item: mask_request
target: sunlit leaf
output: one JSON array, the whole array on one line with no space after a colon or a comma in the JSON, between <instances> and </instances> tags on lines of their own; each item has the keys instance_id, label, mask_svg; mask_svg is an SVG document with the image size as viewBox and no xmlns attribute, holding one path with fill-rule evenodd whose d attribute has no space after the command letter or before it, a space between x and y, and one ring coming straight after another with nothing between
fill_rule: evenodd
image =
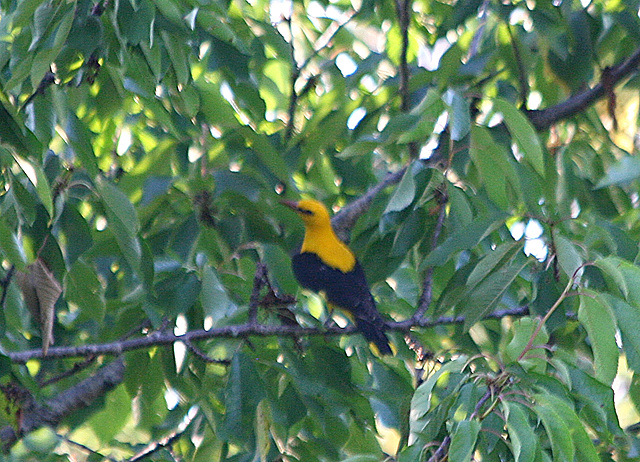
<instances>
[{"instance_id":1,"label":"sunlit leaf","mask_svg":"<svg viewBox=\"0 0 640 462\"><path fill-rule=\"evenodd\" d=\"M535 458L537 442L537 438L527 418L526 412L520 404L513 402L503 401L502 404L506 419L506 423L512 450L516 462L533 462Z\"/></svg>"},{"instance_id":2,"label":"sunlit leaf","mask_svg":"<svg viewBox=\"0 0 640 462\"><path fill-rule=\"evenodd\" d=\"M49 216L53 218L54 214L52 197L50 185L44 172L39 165L31 163L20 156L14 155L14 158L25 174L34 186L41 202L49 214Z\"/></svg>"},{"instance_id":3,"label":"sunlit leaf","mask_svg":"<svg viewBox=\"0 0 640 462\"><path fill-rule=\"evenodd\" d=\"M530 163L539 175L544 176L544 157L541 143L531 123L522 112L506 100L498 98L493 103L496 110L502 113L505 122L516 143L523 154L526 161Z\"/></svg>"},{"instance_id":4,"label":"sunlit leaf","mask_svg":"<svg viewBox=\"0 0 640 462\"><path fill-rule=\"evenodd\" d=\"M585 327L589 336L594 356L594 365L597 378L606 384L611 384L617 373L619 352L615 341L616 325L613 316L608 307L600 302L595 293L591 292L585 292L585 294L580 296L580 305L578 311L578 319Z\"/></svg>"},{"instance_id":5,"label":"sunlit leaf","mask_svg":"<svg viewBox=\"0 0 640 462\"><path fill-rule=\"evenodd\" d=\"M449 459L452 461L461 462L469 460L474 450L479 431L481 426L479 422L474 420L463 420L457 425L452 437L449 453Z\"/></svg>"},{"instance_id":6,"label":"sunlit leaf","mask_svg":"<svg viewBox=\"0 0 640 462\"><path fill-rule=\"evenodd\" d=\"M22 270L26 265L26 255L21 241L16 234L15 235L3 220L0 220L0 247L5 256L17 269Z\"/></svg>"},{"instance_id":7,"label":"sunlit leaf","mask_svg":"<svg viewBox=\"0 0 640 462\"><path fill-rule=\"evenodd\" d=\"M624 185L640 177L640 159L633 156L625 156L609 167L604 177L602 177L595 187L602 188L614 185Z\"/></svg>"}]
</instances>

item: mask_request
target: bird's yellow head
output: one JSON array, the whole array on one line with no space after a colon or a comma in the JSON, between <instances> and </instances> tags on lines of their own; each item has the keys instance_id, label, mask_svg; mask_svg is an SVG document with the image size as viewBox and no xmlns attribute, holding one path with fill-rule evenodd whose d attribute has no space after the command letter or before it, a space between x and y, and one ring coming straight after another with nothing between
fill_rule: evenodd
<instances>
[{"instance_id":1,"label":"bird's yellow head","mask_svg":"<svg viewBox=\"0 0 640 462\"><path fill-rule=\"evenodd\" d=\"M352 270L356 263L355 255L336 235L332 227L328 210L321 202L314 200L303 200L299 202L283 201L281 203L295 211L303 220L305 227L305 235L300 251L305 252L314 253L319 256L323 263L331 267L346 273Z\"/></svg>"},{"instance_id":2,"label":"bird's yellow head","mask_svg":"<svg viewBox=\"0 0 640 462\"><path fill-rule=\"evenodd\" d=\"M316 228L330 226L330 216L328 211L324 204L318 201L310 199L302 200L298 202L286 201L281 201L281 203L295 211L302 219L306 227L311 228Z\"/></svg>"}]
</instances>

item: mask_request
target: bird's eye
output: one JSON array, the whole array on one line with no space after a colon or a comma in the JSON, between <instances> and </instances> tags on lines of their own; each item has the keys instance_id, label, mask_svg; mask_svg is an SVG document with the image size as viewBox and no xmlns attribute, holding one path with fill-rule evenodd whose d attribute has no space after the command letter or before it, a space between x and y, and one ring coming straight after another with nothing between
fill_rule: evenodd
<instances>
[{"instance_id":1,"label":"bird's eye","mask_svg":"<svg viewBox=\"0 0 640 462\"><path fill-rule=\"evenodd\" d=\"M299 208L298 211L303 214L308 215L313 215L313 212L311 210L303 209Z\"/></svg>"}]
</instances>

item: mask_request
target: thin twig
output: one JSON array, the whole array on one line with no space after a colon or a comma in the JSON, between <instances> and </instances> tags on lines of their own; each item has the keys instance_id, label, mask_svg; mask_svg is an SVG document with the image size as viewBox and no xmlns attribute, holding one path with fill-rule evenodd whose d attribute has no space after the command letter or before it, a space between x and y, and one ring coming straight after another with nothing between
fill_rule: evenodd
<instances>
[{"instance_id":1,"label":"thin twig","mask_svg":"<svg viewBox=\"0 0 640 462\"><path fill-rule=\"evenodd\" d=\"M52 384L69 377L74 375L79 372L85 369L95 362L96 358L95 356L87 356L84 360L74 364L71 368L57 375L50 378L39 383L40 388L44 388Z\"/></svg>"},{"instance_id":2,"label":"thin twig","mask_svg":"<svg viewBox=\"0 0 640 462\"><path fill-rule=\"evenodd\" d=\"M209 356L193 344L190 340L185 340L187 341L183 341L184 344L190 352L203 361L207 363L216 364L227 366L231 364L231 361L227 359L219 359L213 358Z\"/></svg>"},{"instance_id":3,"label":"thin twig","mask_svg":"<svg viewBox=\"0 0 640 462\"><path fill-rule=\"evenodd\" d=\"M101 452L96 451L85 445L70 439L64 435L59 435L61 439L63 439L67 444L75 446L88 453L99 457L103 460L111 462L118 462L117 459L105 455L100 453Z\"/></svg>"},{"instance_id":4,"label":"thin twig","mask_svg":"<svg viewBox=\"0 0 640 462\"><path fill-rule=\"evenodd\" d=\"M469 50L468 57L469 59L475 56L479 50L480 44L482 40L487 21L490 0L484 0L482 5L480 6L479 15L479 25L473 37Z\"/></svg>"},{"instance_id":5,"label":"thin twig","mask_svg":"<svg viewBox=\"0 0 640 462\"><path fill-rule=\"evenodd\" d=\"M297 325L273 325L259 324L253 325L247 323L239 325L235 325L189 331L184 334L177 335L170 331L166 332L154 332L144 337L100 344L88 344L72 347L53 347L49 349L47 354L44 358L41 350L30 350L19 352L10 352L6 354L14 363L26 363L29 359L39 358L45 360L69 357L80 357L92 355L118 355L124 352L156 346L168 346L178 342L184 342L215 338L246 338L251 336L262 337L270 336L291 337L323 335L323 336L352 335L357 333L355 326L351 325L344 327L330 326L305 327ZM417 327L426 328L442 325L461 324L465 322L465 316L446 316L435 319L424 318L417 321L411 318L404 321L387 323L387 331L407 332ZM523 316L529 313L528 305L512 309L496 311L488 315L484 319L498 319L508 316Z\"/></svg>"},{"instance_id":6,"label":"thin twig","mask_svg":"<svg viewBox=\"0 0 640 462\"><path fill-rule=\"evenodd\" d=\"M296 90L296 84L302 73L308 66L313 59L324 49L328 46L333 39L356 15L358 11L352 10L346 20L338 25L322 44L314 46L314 51L299 67L295 58L295 51L292 26L293 17L287 19L290 31L290 44L292 71L290 78L290 94L288 111L288 115L284 138L285 142L289 141L292 137L295 126L295 111L297 107L298 99L311 89L306 85L299 95ZM307 83L309 83L313 77Z\"/></svg>"},{"instance_id":7,"label":"thin twig","mask_svg":"<svg viewBox=\"0 0 640 462\"><path fill-rule=\"evenodd\" d=\"M433 276L434 268L429 266L426 271L425 278L423 284L423 290L419 300L417 309L413 317L414 320L418 320L422 318L428 309L431 303L432 297ZM446 195L443 195L440 201L440 209L433 232L431 244L431 250L434 250L437 246L446 216Z\"/></svg>"},{"instance_id":8,"label":"thin twig","mask_svg":"<svg viewBox=\"0 0 640 462\"><path fill-rule=\"evenodd\" d=\"M507 382L506 381L496 386L488 385L487 389L483 396L479 399L474 408L474 410L467 420L472 420L477 419L481 421L489 414L487 413L480 414L480 412L487 401L493 396L501 393L502 389L506 386ZM447 456L451 441L450 435L447 435L440 444L438 448L428 460L430 462L437 462L445 460ZM489 408L491 410L493 406Z\"/></svg>"},{"instance_id":9,"label":"thin twig","mask_svg":"<svg viewBox=\"0 0 640 462\"><path fill-rule=\"evenodd\" d=\"M396 13L400 27L402 41L402 45L400 57L399 74L400 80L399 91L401 98L401 110L406 113L410 108L409 75L409 71L407 57L409 43L408 36L408 30L410 21L410 17L408 9L411 3L410 0L395 0Z\"/></svg>"},{"instance_id":10,"label":"thin twig","mask_svg":"<svg viewBox=\"0 0 640 462\"><path fill-rule=\"evenodd\" d=\"M401 111L407 113L411 107L411 94L409 85L410 73L407 59L409 44L409 40L408 36L411 17L410 11L412 2L411 0L395 0L396 13L400 27L402 42L400 57L399 71L400 82L398 91L401 98ZM420 150L417 142L413 141L406 146L409 152L410 158L415 159L419 157Z\"/></svg>"},{"instance_id":11,"label":"thin twig","mask_svg":"<svg viewBox=\"0 0 640 462\"><path fill-rule=\"evenodd\" d=\"M8 292L8 288L12 278L15 270L15 266L11 265L5 276L0 282L0 288L1 286L3 291L0 300L0 308L4 310L5 303Z\"/></svg>"},{"instance_id":12,"label":"thin twig","mask_svg":"<svg viewBox=\"0 0 640 462\"><path fill-rule=\"evenodd\" d=\"M518 357L517 361L522 360L525 355L532 349L534 342L541 330L551 316L564 300L571 295L570 290L575 283L578 272L582 269L584 265L581 265L574 273L568 282L565 288L559 297L538 324L531 336L527 344Z\"/></svg>"},{"instance_id":13,"label":"thin twig","mask_svg":"<svg viewBox=\"0 0 640 462\"><path fill-rule=\"evenodd\" d=\"M249 318L249 324L254 325L258 323L258 309L260 302L260 294L262 289L265 285L266 276L266 267L262 262L258 262L255 273L252 293L250 299L248 314Z\"/></svg>"},{"instance_id":14,"label":"thin twig","mask_svg":"<svg viewBox=\"0 0 640 462\"><path fill-rule=\"evenodd\" d=\"M167 448L171 448L175 442L176 442L181 438L185 431L188 426L186 426L183 430L175 432L171 435L162 439L162 440L152 443L146 447L140 452L127 460L127 462L137 462L143 460L158 451Z\"/></svg>"},{"instance_id":15,"label":"thin twig","mask_svg":"<svg viewBox=\"0 0 640 462\"><path fill-rule=\"evenodd\" d=\"M293 17L287 18L290 32L290 42L291 62L292 70L290 78L290 91L288 113L288 118L286 126L284 138L285 142L291 139L295 123L295 111L297 104L298 95L296 91L296 83L300 75L301 70L296 61L295 57L294 38L292 26Z\"/></svg>"},{"instance_id":16,"label":"thin twig","mask_svg":"<svg viewBox=\"0 0 640 462\"><path fill-rule=\"evenodd\" d=\"M445 437L440 445L433 455L428 459L428 462L438 462L444 460L444 457L446 457L451 440L450 435L445 436Z\"/></svg>"},{"instance_id":17,"label":"thin twig","mask_svg":"<svg viewBox=\"0 0 640 462\"><path fill-rule=\"evenodd\" d=\"M529 84L527 75L519 45L513 33L511 25L507 24L506 27L509 33L509 34L518 72L518 79L520 87L520 92L519 97L523 106L526 107L527 97L529 93Z\"/></svg>"}]
</instances>

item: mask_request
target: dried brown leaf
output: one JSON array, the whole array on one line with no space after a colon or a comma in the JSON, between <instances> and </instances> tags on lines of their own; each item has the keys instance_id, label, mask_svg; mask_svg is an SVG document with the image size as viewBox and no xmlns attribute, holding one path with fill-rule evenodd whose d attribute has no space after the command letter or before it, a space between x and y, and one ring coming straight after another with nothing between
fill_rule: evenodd
<instances>
[{"instance_id":1,"label":"dried brown leaf","mask_svg":"<svg viewBox=\"0 0 640 462\"><path fill-rule=\"evenodd\" d=\"M41 331L43 355L47 355L48 347L54 343L53 332L53 326L55 318L55 305L62 292L62 287L53 274L47 267L43 260L39 258L33 263L28 266L26 272L16 271L16 280L21 289L26 305L34 319L38 322Z\"/></svg>"}]
</instances>

